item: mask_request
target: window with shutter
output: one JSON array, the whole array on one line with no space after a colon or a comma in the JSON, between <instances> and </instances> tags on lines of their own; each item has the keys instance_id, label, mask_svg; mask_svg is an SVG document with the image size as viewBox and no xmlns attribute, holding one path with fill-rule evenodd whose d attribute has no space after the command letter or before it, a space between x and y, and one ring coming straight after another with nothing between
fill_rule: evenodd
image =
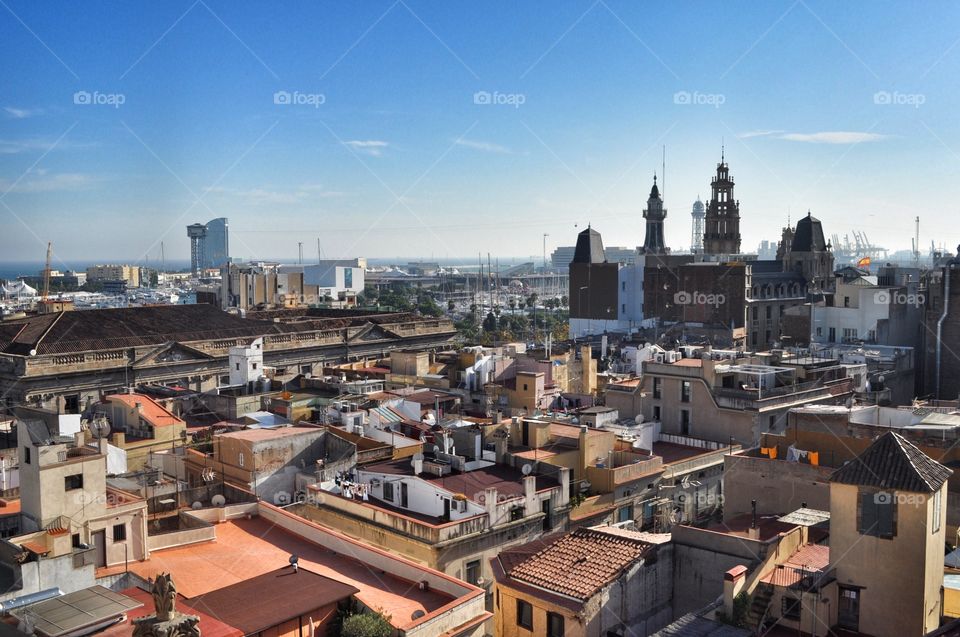
<instances>
[{"instance_id":1,"label":"window with shutter","mask_svg":"<svg viewBox=\"0 0 960 637\"><path fill-rule=\"evenodd\" d=\"M878 491L861 491L859 495L858 508L858 516L859 522L858 529L861 534L885 538L893 538L896 534L896 498L894 493Z\"/></svg>"}]
</instances>

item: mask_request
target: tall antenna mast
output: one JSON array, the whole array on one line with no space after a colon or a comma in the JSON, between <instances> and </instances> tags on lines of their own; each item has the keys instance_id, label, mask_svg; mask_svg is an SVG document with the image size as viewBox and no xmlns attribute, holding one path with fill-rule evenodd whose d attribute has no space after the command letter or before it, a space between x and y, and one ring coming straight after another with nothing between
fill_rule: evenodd
<instances>
[{"instance_id":1,"label":"tall antenna mast","mask_svg":"<svg viewBox=\"0 0 960 637\"><path fill-rule=\"evenodd\" d=\"M661 185L660 189L661 193L661 198L665 201L665 143L662 149L662 158L661 181Z\"/></svg>"},{"instance_id":2,"label":"tall antenna mast","mask_svg":"<svg viewBox=\"0 0 960 637\"><path fill-rule=\"evenodd\" d=\"M918 215L915 220L915 224L914 259L916 265L918 265L920 257L919 241L919 237L920 219Z\"/></svg>"}]
</instances>

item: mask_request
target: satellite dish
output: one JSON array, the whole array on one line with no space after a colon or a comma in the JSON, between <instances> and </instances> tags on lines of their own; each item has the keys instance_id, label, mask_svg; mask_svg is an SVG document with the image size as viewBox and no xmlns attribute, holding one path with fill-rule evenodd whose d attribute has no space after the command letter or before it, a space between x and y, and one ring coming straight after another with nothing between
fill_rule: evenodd
<instances>
[{"instance_id":1,"label":"satellite dish","mask_svg":"<svg viewBox=\"0 0 960 637\"><path fill-rule=\"evenodd\" d=\"M199 510L203 508L202 502L196 501L192 503L191 508L194 510Z\"/></svg>"},{"instance_id":2,"label":"satellite dish","mask_svg":"<svg viewBox=\"0 0 960 637\"><path fill-rule=\"evenodd\" d=\"M524 464L521 469L523 475L526 476L530 475L532 471L532 466L529 464Z\"/></svg>"},{"instance_id":3,"label":"satellite dish","mask_svg":"<svg viewBox=\"0 0 960 637\"><path fill-rule=\"evenodd\" d=\"M434 444L433 446L432 444L432 450L434 454L438 453L440 452L440 448L438 445Z\"/></svg>"},{"instance_id":4,"label":"satellite dish","mask_svg":"<svg viewBox=\"0 0 960 637\"><path fill-rule=\"evenodd\" d=\"M290 565L294 565L298 563L299 559L297 555L292 553L288 559L288 561Z\"/></svg>"},{"instance_id":5,"label":"satellite dish","mask_svg":"<svg viewBox=\"0 0 960 637\"><path fill-rule=\"evenodd\" d=\"M643 423L643 416L642 414L638 414L635 418L634 420L635 424L639 424L638 425Z\"/></svg>"},{"instance_id":6,"label":"satellite dish","mask_svg":"<svg viewBox=\"0 0 960 637\"><path fill-rule=\"evenodd\" d=\"M425 612L422 610L418 609L412 613L411 618L412 620L416 620L424 616Z\"/></svg>"},{"instance_id":7,"label":"satellite dish","mask_svg":"<svg viewBox=\"0 0 960 637\"><path fill-rule=\"evenodd\" d=\"M218 494L211 497L211 502L214 506L218 507L222 507L226 504L225 496Z\"/></svg>"},{"instance_id":8,"label":"satellite dish","mask_svg":"<svg viewBox=\"0 0 960 637\"><path fill-rule=\"evenodd\" d=\"M421 462L424 460L424 454L419 452L412 456L412 460L414 461Z\"/></svg>"}]
</instances>

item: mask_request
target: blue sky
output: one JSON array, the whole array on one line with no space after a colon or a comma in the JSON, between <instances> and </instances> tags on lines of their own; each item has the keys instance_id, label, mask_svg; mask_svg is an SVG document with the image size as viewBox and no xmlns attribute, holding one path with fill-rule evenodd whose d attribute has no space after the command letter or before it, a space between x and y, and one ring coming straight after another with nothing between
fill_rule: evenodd
<instances>
[{"instance_id":1,"label":"blue sky","mask_svg":"<svg viewBox=\"0 0 960 637\"><path fill-rule=\"evenodd\" d=\"M578 227L592 222L608 244L634 246L643 241L642 209L666 144L667 241L677 249L689 245L689 208L698 194L706 198L723 139L741 206L744 249L777 237L786 219L812 210L832 235L860 228L890 249L910 248L914 216L921 216L921 242L956 246L960 163L958 3L697 2L316 2L260 3L210 0L155 2L37 2L1 0L0 55L5 62L0 91L0 261L39 260L51 239L59 260L156 260L163 240L168 259L188 256L187 223L229 216L233 257L293 258L300 240L312 255L319 236L326 256L467 256L482 251L505 257L540 254L544 232L548 247L573 244Z\"/></svg>"}]
</instances>

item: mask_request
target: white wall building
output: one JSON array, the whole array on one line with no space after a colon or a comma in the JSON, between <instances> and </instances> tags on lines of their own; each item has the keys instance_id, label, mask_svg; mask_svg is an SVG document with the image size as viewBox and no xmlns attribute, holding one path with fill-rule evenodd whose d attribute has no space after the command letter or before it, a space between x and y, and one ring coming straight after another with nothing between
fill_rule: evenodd
<instances>
[{"instance_id":1,"label":"white wall building","mask_svg":"<svg viewBox=\"0 0 960 637\"><path fill-rule=\"evenodd\" d=\"M263 338L258 338L247 346L238 346L230 348L229 354L230 386L246 386L250 383L258 381L264 374L263 357Z\"/></svg>"}]
</instances>

